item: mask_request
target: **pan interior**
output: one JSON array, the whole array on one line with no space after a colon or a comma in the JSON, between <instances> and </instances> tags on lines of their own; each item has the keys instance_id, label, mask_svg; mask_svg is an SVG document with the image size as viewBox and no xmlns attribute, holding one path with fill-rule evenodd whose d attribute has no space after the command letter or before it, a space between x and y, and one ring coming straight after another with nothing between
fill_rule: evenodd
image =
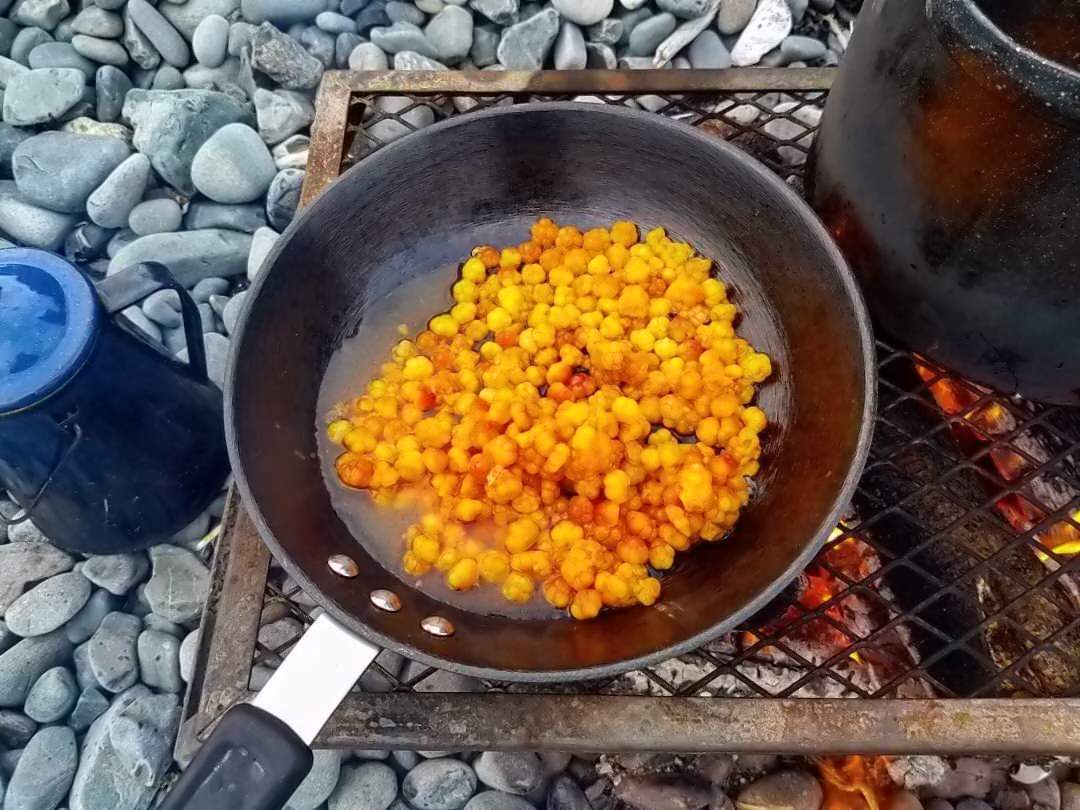
<instances>
[{"instance_id":1,"label":"pan interior","mask_svg":"<svg viewBox=\"0 0 1080 810\"><path fill-rule=\"evenodd\" d=\"M588 105L545 103L470 115L418 133L384 149L339 179L293 224L275 248L236 339L227 400L233 467L261 532L295 577L351 627L412 657L463 671L526 680L552 680L605 674L679 651L733 626L772 596L806 563L845 505L868 439L871 343L862 306L843 261L809 210L763 168L726 144L659 117ZM737 331L774 359L775 374L758 399L770 418L758 491L730 538L679 556L658 606L609 612L585 623L556 619L523 620L469 611L410 588L374 560L335 512L320 470L316 433L320 384L334 351L394 289L418 275L441 272L436 283L477 244L517 244L541 214L584 228L628 218L644 228L662 225L717 262L743 316ZM359 562L360 575L349 580L331 574L326 560L342 552ZM384 587L402 596L403 610L388 614L372 606L369 593ZM430 636L419 628L422 618L443 615L457 630L449 639Z\"/></svg>"}]
</instances>

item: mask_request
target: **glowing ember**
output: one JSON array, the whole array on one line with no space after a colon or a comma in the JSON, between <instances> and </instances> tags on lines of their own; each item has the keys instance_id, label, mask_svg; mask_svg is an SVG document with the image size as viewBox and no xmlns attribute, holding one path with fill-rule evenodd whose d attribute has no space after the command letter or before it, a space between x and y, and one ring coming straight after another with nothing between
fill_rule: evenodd
<instances>
[{"instance_id":1,"label":"glowing ember","mask_svg":"<svg viewBox=\"0 0 1080 810\"><path fill-rule=\"evenodd\" d=\"M885 757L873 757L850 756L819 758L817 762L825 795L822 810L879 810L886 805L888 798L896 789L887 769L889 759Z\"/></svg>"}]
</instances>

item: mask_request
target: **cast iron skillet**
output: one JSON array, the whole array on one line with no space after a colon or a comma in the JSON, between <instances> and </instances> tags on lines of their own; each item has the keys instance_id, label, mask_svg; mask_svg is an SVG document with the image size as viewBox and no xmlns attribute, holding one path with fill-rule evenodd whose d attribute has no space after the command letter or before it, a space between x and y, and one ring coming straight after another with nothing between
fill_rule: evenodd
<instances>
[{"instance_id":1,"label":"cast iron skillet","mask_svg":"<svg viewBox=\"0 0 1080 810\"><path fill-rule=\"evenodd\" d=\"M612 675L689 650L726 631L761 607L809 562L845 509L867 455L874 407L873 341L863 303L844 260L813 213L779 179L743 152L709 135L658 116L598 104L547 103L500 108L460 117L418 132L377 152L341 177L292 224L269 256L233 343L226 399L228 441L237 483L265 541L287 570L348 631L430 665L499 680L555 681ZM647 228L660 224L717 262L743 316L737 330L773 358L775 372L759 399L770 419L759 488L730 538L679 557L657 606L606 612L593 621L511 619L453 608L407 585L376 564L332 509L316 451L316 396L333 351L388 291L409 278L462 259L476 243L517 244L540 214L586 227L628 218ZM275 777L289 771L267 747L276 719L248 706L230 725L249 756L271 758ZM193 765L172 799L174 807L208 808L208 785L249 778L217 766L212 777ZM321 666L309 678L344 667L348 690L358 674L333 661L334 650L320 649ZM201 760L235 757L236 739L205 745ZM333 555L347 555L359 564L355 578L338 576L327 564ZM388 589L401 598L399 612L380 610L371 600L372 591ZM422 619L443 616L457 631L442 638L421 630ZM285 800L294 784L262 787L270 802ZM300 689L333 692L330 686L302 683ZM278 722L278 740L298 737ZM287 660L285 670L302 654L298 648ZM245 784L245 796L260 794Z\"/></svg>"}]
</instances>

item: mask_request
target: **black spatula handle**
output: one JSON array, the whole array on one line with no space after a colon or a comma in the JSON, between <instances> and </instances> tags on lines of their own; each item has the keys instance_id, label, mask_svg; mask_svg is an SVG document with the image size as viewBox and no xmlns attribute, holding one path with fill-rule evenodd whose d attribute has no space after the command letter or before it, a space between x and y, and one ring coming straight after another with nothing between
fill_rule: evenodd
<instances>
[{"instance_id":1,"label":"black spatula handle","mask_svg":"<svg viewBox=\"0 0 1080 810\"><path fill-rule=\"evenodd\" d=\"M241 704L228 711L157 810L280 810L310 770L313 758L310 748L284 723L272 714L247 704Z\"/></svg>"}]
</instances>

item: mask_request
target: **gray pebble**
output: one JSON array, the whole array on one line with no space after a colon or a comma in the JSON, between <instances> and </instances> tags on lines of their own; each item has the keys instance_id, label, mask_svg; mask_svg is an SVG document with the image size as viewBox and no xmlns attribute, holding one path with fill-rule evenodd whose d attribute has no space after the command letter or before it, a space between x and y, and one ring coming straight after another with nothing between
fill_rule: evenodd
<instances>
[{"instance_id":1,"label":"gray pebble","mask_svg":"<svg viewBox=\"0 0 1080 810\"><path fill-rule=\"evenodd\" d=\"M82 573L89 581L115 595L123 595L145 580L149 572L149 562L144 552L135 552L109 555L96 555L88 557L82 568Z\"/></svg>"},{"instance_id":2,"label":"gray pebble","mask_svg":"<svg viewBox=\"0 0 1080 810\"><path fill-rule=\"evenodd\" d=\"M57 213L33 204L23 198L12 181L0 181L0 230L6 235L26 245L53 251L57 251L62 246L66 236L77 222L73 216ZM0 572L0 602L2 602L2 587L5 577Z\"/></svg>"},{"instance_id":3,"label":"gray pebble","mask_svg":"<svg viewBox=\"0 0 1080 810\"><path fill-rule=\"evenodd\" d=\"M182 641L179 650L179 667L180 675L185 683L190 683L194 671L195 661L199 639L199 630L196 629L187 634Z\"/></svg>"},{"instance_id":4,"label":"gray pebble","mask_svg":"<svg viewBox=\"0 0 1080 810\"><path fill-rule=\"evenodd\" d=\"M178 294L172 290L161 290L148 296L142 305L143 312L152 321L165 328L179 328L182 324Z\"/></svg>"},{"instance_id":5,"label":"gray pebble","mask_svg":"<svg viewBox=\"0 0 1080 810\"><path fill-rule=\"evenodd\" d=\"M150 554L153 565L153 574L146 586L146 597L154 612L174 622L182 623L198 619L209 590L209 573L201 560L189 551L175 546L166 545L152 548ZM205 336L208 352L208 365L210 361L209 352L213 338L218 338L227 345L228 341L219 335L210 334Z\"/></svg>"},{"instance_id":6,"label":"gray pebble","mask_svg":"<svg viewBox=\"0 0 1080 810\"><path fill-rule=\"evenodd\" d=\"M122 311L122 313L129 322L136 328L137 332L157 343L161 343L163 339L161 327L146 317L142 311L136 304Z\"/></svg>"},{"instance_id":7,"label":"gray pebble","mask_svg":"<svg viewBox=\"0 0 1080 810\"><path fill-rule=\"evenodd\" d=\"M385 0L374 0L369 4L354 18L357 25L358 32L362 34L366 33L372 28L376 26L385 26L390 24L390 20L385 11Z\"/></svg>"},{"instance_id":8,"label":"gray pebble","mask_svg":"<svg viewBox=\"0 0 1080 810\"><path fill-rule=\"evenodd\" d=\"M76 703L79 691L74 675L65 667L55 667L42 674L30 689L24 708L26 715L40 724L53 724L65 718L72 710Z\"/></svg>"},{"instance_id":9,"label":"gray pebble","mask_svg":"<svg viewBox=\"0 0 1080 810\"><path fill-rule=\"evenodd\" d=\"M800 23L805 15L809 4L809 0L787 0L793 19L796 24Z\"/></svg>"},{"instance_id":10,"label":"gray pebble","mask_svg":"<svg viewBox=\"0 0 1080 810\"><path fill-rule=\"evenodd\" d=\"M524 18L519 15L520 8L518 0L470 0L470 6L480 14L500 26L509 26Z\"/></svg>"},{"instance_id":11,"label":"gray pebble","mask_svg":"<svg viewBox=\"0 0 1080 810\"><path fill-rule=\"evenodd\" d=\"M21 29L13 22L9 19L4 18L0 18L0 56L10 57L12 47L17 36Z\"/></svg>"},{"instance_id":12,"label":"gray pebble","mask_svg":"<svg viewBox=\"0 0 1080 810\"><path fill-rule=\"evenodd\" d=\"M5 623L0 619L0 653L4 652L18 642L19 638L9 631Z\"/></svg>"},{"instance_id":13,"label":"gray pebble","mask_svg":"<svg viewBox=\"0 0 1080 810\"><path fill-rule=\"evenodd\" d=\"M309 89L317 86L324 70L323 63L306 51L298 41L286 35L269 23L262 23L253 36L251 62L253 68L265 74L283 87L290 89Z\"/></svg>"},{"instance_id":14,"label":"gray pebble","mask_svg":"<svg viewBox=\"0 0 1080 810\"><path fill-rule=\"evenodd\" d=\"M6 775L8 778L13 773L22 754L24 748L18 748L0 753L0 778Z\"/></svg>"},{"instance_id":15,"label":"gray pebble","mask_svg":"<svg viewBox=\"0 0 1080 810\"><path fill-rule=\"evenodd\" d=\"M213 332L220 332L221 328L213 310L208 303L202 303L197 305L200 320L201 328L202 333Z\"/></svg>"},{"instance_id":16,"label":"gray pebble","mask_svg":"<svg viewBox=\"0 0 1080 810\"><path fill-rule=\"evenodd\" d=\"M398 766L407 771L413 768L421 761L421 757L414 751L408 750L396 750L391 752L391 758Z\"/></svg>"},{"instance_id":17,"label":"gray pebble","mask_svg":"<svg viewBox=\"0 0 1080 810\"><path fill-rule=\"evenodd\" d=\"M322 64L324 68L328 69L333 67L336 51L336 36L325 31L315 26L308 26L296 37L303 47Z\"/></svg>"},{"instance_id":18,"label":"gray pebble","mask_svg":"<svg viewBox=\"0 0 1080 810\"><path fill-rule=\"evenodd\" d=\"M341 770L340 778L328 801L329 810L386 810L397 796L397 778L393 770L385 764L371 762L358 765L345 765Z\"/></svg>"},{"instance_id":19,"label":"gray pebble","mask_svg":"<svg viewBox=\"0 0 1080 810\"><path fill-rule=\"evenodd\" d=\"M0 655L0 707L22 706L33 683L48 669L66 663L71 655L72 646L63 631L56 631L46 635L24 639Z\"/></svg>"},{"instance_id":20,"label":"gray pebble","mask_svg":"<svg viewBox=\"0 0 1080 810\"><path fill-rule=\"evenodd\" d=\"M106 10L96 6L90 6L85 8L76 15L72 22L72 30L76 33L110 39L119 38L123 33L124 25L122 16L114 12Z\"/></svg>"},{"instance_id":21,"label":"gray pebble","mask_svg":"<svg viewBox=\"0 0 1080 810\"><path fill-rule=\"evenodd\" d=\"M614 69L618 66L615 53L610 46L600 43L591 43L586 43L587 63L587 68L594 69Z\"/></svg>"},{"instance_id":22,"label":"gray pebble","mask_svg":"<svg viewBox=\"0 0 1080 810\"><path fill-rule=\"evenodd\" d=\"M518 795L528 794L542 785L545 779L543 766L538 756L528 752L484 752L473 764L477 776L484 784L501 791Z\"/></svg>"},{"instance_id":23,"label":"gray pebble","mask_svg":"<svg viewBox=\"0 0 1080 810\"><path fill-rule=\"evenodd\" d=\"M24 594L9 607L4 616L8 629L21 637L41 636L54 631L78 613L90 597L91 587L86 578L77 572L67 572L47 579Z\"/></svg>"},{"instance_id":24,"label":"gray pebble","mask_svg":"<svg viewBox=\"0 0 1080 810\"><path fill-rule=\"evenodd\" d=\"M13 748L21 748L27 744L37 729L37 725L33 720L19 712L10 710L0 710L0 745Z\"/></svg>"},{"instance_id":25,"label":"gray pebble","mask_svg":"<svg viewBox=\"0 0 1080 810\"><path fill-rule=\"evenodd\" d=\"M218 318L220 320L230 300L230 297L226 295L220 295L214 294L209 297L208 303L211 308Z\"/></svg>"},{"instance_id":26,"label":"gray pebble","mask_svg":"<svg viewBox=\"0 0 1080 810\"><path fill-rule=\"evenodd\" d=\"M422 31L414 24L402 21L394 23L388 27L376 27L371 29L370 35L371 41L387 53L396 53L402 51L412 51L434 59L437 55L435 50Z\"/></svg>"},{"instance_id":27,"label":"gray pebble","mask_svg":"<svg viewBox=\"0 0 1080 810\"><path fill-rule=\"evenodd\" d=\"M316 18L318 14L327 8L326 0L241 0L241 11L242 17L254 23L271 22L279 26L286 26L296 23L306 23Z\"/></svg>"},{"instance_id":28,"label":"gray pebble","mask_svg":"<svg viewBox=\"0 0 1080 810\"><path fill-rule=\"evenodd\" d=\"M690 45L687 51L690 63L695 69L723 69L731 66L731 57L719 35L710 29L706 29Z\"/></svg>"},{"instance_id":29,"label":"gray pebble","mask_svg":"<svg viewBox=\"0 0 1080 810\"><path fill-rule=\"evenodd\" d=\"M306 95L293 91L285 90L271 91L260 88L255 91L254 103L260 135L266 143L275 144L307 127L314 120L315 114L314 106Z\"/></svg>"},{"instance_id":30,"label":"gray pebble","mask_svg":"<svg viewBox=\"0 0 1080 810\"><path fill-rule=\"evenodd\" d=\"M799 770L787 770L773 773L754 781L739 792L737 799L738 804L770 806L775 805L787 806L795 810L818 810L823 800L823 791L819 782L811 773Z\"/></svg>"},{"instance_id":31,"label":"gray pebble","mask_svg":"<svg viewBox=\"0 0 1080 810\"><path fill-rule=\"evenodd\" d=\"M630 54L640 56L649 56L653 54L658 46L673 32L677 24L675 17L669 13L665 12L638 23L630 34L629 45Z\"/></svg>"},{"instance_id":32,"label":"gray pebble","mask_svg":"<svg viewBox=\"0 0 1080 810\"><path fill-rule=\"evenodd\" d=\"M339 69L345 69L348 65L349 56L356 48L365 41L363 37L355 33L350 33L347 32L336 35L335 47L334 66Z\"/></svg>"},{"instance_id":33,"label":"gray pebble","mask_svg":"<svg viewBox=\"0 0 1080 810\"><path fill-rule=\"evenodd\" d=\"M153 70L161 63L161 55L147 37L139 28L132 19L129 11L125 8L123 13L125 29L122 41L133 62L144 70ZM133 83L137 86L142 86L137 80Z\"/></svg>"},{"instance_id":34,"label":"gray pebble","mask_svg":"<svg viewBox=\"0 0 1080 810\"><path fill-rule=\"evenodd\" d=\"M192 181L196 188L209 198L219 203L232 204L251 202L266 193L275 175L274 162L268 150L256 131L243 124L229 124L219 130L205 142L196 154L191 167Z\"/></svg>"},{"instance_id":35,"label":"gray pebble","mask_svg":"<svg viewBox=\"0 0 1080 810\"><path fill-rule=\"evenodd\" d=\"M330 796L339 780L342 760L342 751L330 749L318 749L313 751L313 763L310 771L284 806L282 810L317 810Z\"/></svg>"},{"instance_id":36,"label":"gray pebble","mask_svg":"<svg viewBox=\"0 0 1080 810\"><path fill-rule=\"evenodd\" d=\"M434 59L429 58L417 53L409 51L403 51L394 55L393 65L395 70L404 71L413 71L417 70L432 71L444 71L449 69L446 65Z\"/></svg>"},{"instance_id":37,"label":"gray pebble","mask_svg":"<svg viewBox=\"0 0 1080 810\"><path fill-rule=\"evenodd\" d=\"M798 61L811 62L825 57L826 47L824 43L813 37L793 35L785 38L780 45L780 51L787 63Z\"/></svg>"},{"instance_id":38,"label":"gray pebble","mask_svg":"<svg viewBox=\"0 0 1080 810\"><path fill-rule=\"evenodd\" d=\"M438 14L448 4L441 0L415 0L414 5L425 14L432 15Z\"/></svg>"},{"instance_id":39,"label":"gray pebble","mask_svg":"<svg viewBox=\"0 0 1080 810\"><path fill-rule=\"evenodd\" d=\"M483 791L472 797L464 806L463 810L533 810L533 805L522 797L498 791Z\"/></svg>"},{"instance_id":40,"label":"gray pebble","mask_svg":"<svg viewBox=\"0 0 1080 810\"><path fill-rule=\"evenodd\" d=\"M586 26L594 24L609 16L613 8L613 0L553 0L554 7L563 17L580 26Z\"/></svg>"},{"instance_id":41,"label":"gray pebble","mask_svg":"<svg viewBox=\"0 0 1080 810\"><path fill-rule=\"evenodd\" d=\"M176 90L186 88L186 83L184 75L175 67L171 65L163 65L155 71L151 85L151 88L157 90Z\"/></svg>"},{"instance_id":42,"label":"gray pebble","mask_svg":"<svg viewBox=\"0 0 1080 810\"><path fill-rule=\"evenodd\" d=\"M587 39L592 42L613 45L617 44L621 40L623 32L623 23L621 19L613 18L608 18L587 28Z\"/></svg>"},{"instance_id":43,"label":"gray pebble","mask_svg":"<svg viewBox=\"0 0 1080 810\"><path fill-rule=\"evenodd\" d=\"M549 789L546 806L546 810L588 810L591 806L585 794L577 783L566 775L555 778Z\"/></svg>"},{"instance_id":44,"label":"gray pebble","mask_svg":"<svg viewBox=\"0 0 1080 810\"><path fill-rule=\"evenodd\" d=\"M435 759L424 761L411 770L405 777L402 784L402 793L405 799L419 810L454 810L463 806L476 790L477 777L472 768L465 763L455 759Z\"/></svg>"},{"instance_id":45,"label":"gray pebble","mask_svg":"<svg viewBox=\"0 0 1080 810\"><path fill-rule=\"evenodd\" d=\"M391 22L407 22L419 27L424 24L427 18L415 5L397 0L389 0L385 6L385 11Z\"/></svg>"},{"instance_id":46,"label":"gray pebble","mask_svg":"<svg viewBox=\"0 0 1080 810\"><path fill-rule=\"evenodd\" d=\"M129 218L129 226L133 232L140 236L145 236L150 234L171 232L179 230L182 220L182 211L179 205L172 199L165 198L161 199L148 200L138 204L131 212Z\"/></svg>"},{"instance_id":47,"label":"gray pebble","mask_svg":"<svg viewBox=\"0 0 1080 810\"><path fill-rule=\"evenodd\" d=\"M251 247L247 263L247 276L250 281L254 281L262 268L265 259L278 239L280 234L270 228L260 228L253 236Z\"/></svg>"},{"instance_id":48,"label":"gray pebble","mask_svg":"<svg viewBox=\"0 0 1080 810\"><path fill-rule=\"evenodd\" d=\"M700 17L707 12L709 4L709 0L657 0L657 4L661 10L669 12L681 19L695 19Z\"/></svg>"},{"instance_id":49,"label":"gray pebble","mask_svg":"<svg viewBox=\"0 0 1080 810\"><path fill-rule=\"evenodd\" d=\"M36 26L48 30L52 30L64 18L70 14L70 7L67 0L20 0L11 13L13 21L23 26Z\"/></svg>"},{"instance_id":50,"label":"gray pebble","mask_svg":"<svg viewBox=\"0 0 1080 810\"><path fill-rule=\"evenodd\" d=\"M305 172L299 169L284 169L275 176L267 193L266 206L267 217L270 225L280 231L285 229L295 215L299 202ZM433 120L433 115L428 107L419 107L418 110L426 110ZM389 97L382 97L376 102L377 106L379 101ZM385 122L378 122L375 126Z\"/></svg>"},{"instance_id":51,"label":"gray pebble","mask_svg":"<svg viewBox=\"0 0 1080 810\"><path fill-rule=\"evenodd\" d=\"M266 215L264 207L258 204L244 205L225 205L200 200L191 203L185 216L184 223L184 230L223 229L251 233L266 224Z\"/></svg>"},{"instance_id":52,"label":"gray pebble","mask_svg":"<svg viewBox=\"0 0 1080 810\"><path fill-rule=\"evenodd\" d=\"M82 690L68 719L67 723L77 733L81 733L90 727L94 720L106 711L109 705L108 699L95 687L90 687Z\"/></svg>"},{"instance_id":53,"label":"gray pebble","mask_svg":"<svg viewBox=\"0 0 1080 810\"><path fill-rule=\"evenodd\" d=\"M152 688L167 692L180 693L183 689L183 681L180 676L179 665L179 649L180 641L174 635L156 630L146 630L138 636L137 649L140 677L141 681Z\"/></svg>"},{"instance_id":54,"label":"gray pebble","mask_svg":"<svg viewBox=\"0 0 1080 810\"><path fill-rule=\"evenodd\" d=\"M82 71L70 68L44 68L31 70L12 76L6 83L3 102L3 120L11 124L22 126L46 123L58 120L81 100L86 86L86 77Z\"/></svg>"},{"instance_id":55,"label":"gray pebble","mask_svg":"<svg viewBox=\"0 0 1080 810\"><path fill-rule=\"evenodd\" d=\"M319 12L315 19L315 23L319 28L332 34L349 33L356 33L356 25L354 21L347 16L331 11Z\"/></svg>"},{"instance_id":56,"label":"gray pebble","mask_svg":"<svg viewBox=\"0 0 1080 810\"><path fill-rule=\"evenodd\" d=\"M117 599L106 591L98 589L94 592L83 607L64 627L64 632L71 643L80 644L88 640L96 631L104 617L115 610L119 604ZM156 325L149 321L138 307L130 307L131 310L147 321L148 326L158 329ZM149 335L160 343L161 334L158 330L156 338L153 334ZM139 326L145 330L147 326Z\"/></svg>"},{"instance_id":57,"label":"gray pebble","mask_svg":"<svg viewBox=\"0 0 1080 810\"><path fill-rule=\"evenodd\" d=\"M26 66L6 57L0 57L0 88L6 88L16 76L24 74L28 72Z\"/></svg>"},{"instance_id":58,"label":"gray pebble","mask_svg":"<svg viewBox=\"0 0 1080 810\"><path fill-rule=\"evenodd\" d=\"M259 27L243 21L237 21L230 24L228 40L227 51L230 56L239 57L243 51L250 47L254 35Z\"/></svg>"},{"instance_id":59,"label":"gray pebble","mask_svg":"<svg viewBox=\"0 0 1080 810\"><path fill-rule=\"evenodd\" d=\"M497 50L500 39L500 33L498 29L489 25L475 25L473 32L473 42L469 56L471 61L480 69L496 63L497 59Z\"/></svg>"},{"instance_id":60,"label":"gray pebble","mask_svg":"<svg viewBox=\"0 0 1080 810\"><path fill-rule=\"evenodd\" d=\"M721 4L717 16L717 27L721 35L730 36L738 33L744 29L751 18L757 5L757 0L724 0Z\"/></svg>"},{"instance_id":61,"label":"gray pebble","mask_svg":"<svg viewBox=\"0 0 1080 810\"><path fill-rule=\"evenodd\" d=\"M564 21L554 47L553 64L557 70L576 70L585 69L587 62L587 56L584 38L579 27L569 21Z\"/></svg>"},{"instance_id":62,"label":"gray pebble","mask_svg":"<svg viewBox=\"0 0 1080 810\"><path fill-rule=\"evenodd\" d=\"M554 8L548 8L519 23L511 26L504 31L497 50L499 63L509 70L540 70L559 32L559 14Z\"/></svg>"},{"instance_id":63,"label":"gray pebble","mask_svg":"<svg viewBox=\"0 0 1080 810\"><path fill-rule=\"evenodd\" d=\"M385 761L390 759L390 751L382 749L353 749L351 752L353 758L363 761Z\"/></svg>"},{"instance_id":64,"label":"gray pebble","mask_svg":"<svg viewBox=\"0 0 1080 810\"><path fill-rule=\"evenodd\" d=\"M26 746L8 786L4 806L5 810L53 810L63 801L72 783L78 763L78 748L73 730L65 726L54 726L40 730Z\"/></svg>"},{"instance_id":65,"label":"gray pebble","mask_svg":"<svg viewBox=\"0 0 1080 810\"><path fill-rule=\"evenodd\" d=\"M137 639L142 629L142 622L136 617L122 612L113 612L105 617L96 632L87 644L89 665L96 681L106 690L115 693L122 692L136 683L139 673L137 658Z\"/></svg>"},{"instance_id":66,"label":"gray pebble","mask_svg":"<svg viewBox=\"0 0 1080 810\"><path fill-rule=\"evenodd\" d=\"M425 35L441 59L446 62L453 63L465 58L469 54L473 39L473 19L471 14L463 8L451 5L445 8L432 18L425 29Z\"/></svg>"},{"instance_id":67,"label":"gray pebble","mask_svg":"<svg viewBox=\"0 0 1080 810\"><path fill-rule=\"evenodd\" d=\"M191 62L191 53L186 41L165 17L146 0L129 0L126 9L127 13L165 61L180 69L186 67Z\"/></svg>"},{"instance_id":68,"label":"gray pebble","mask_svg":"<svg viewBox=\"0 0 1080 810\"><path fill-rule=\"evenodd\" d=\"M97 118L104 122L113 122L119 118L122 108L124 97L132 87L132 83L125 73L114 66L104 65L97 69L95 83L97 109L96 107Z\"/></svg>"},{"instance_id":69,"label":"gray pebble","mask_svg":"<svg viewBox=\"0 0 1080 810\"><path fill-rule=\"evenodd\" d=\"M229 299L222 313L222 322L227 333L231 335L235 332L236 325L248 292L244 291Z\"/></svg>"},{"instance_id":70,"label":"gray pebble","mask_svg":"<svg viewBox=\"0 0 1080 810\"><path fill-rule=\"evenodd\" d=\"M230 283L227 279L211 277L203 279L197 283L191 291L193 299L198 303L204 303L208 302L211 296L226 294L230 287Z\"/></svg>"},{"instance_id":71,"label":"gray pebble","mask_svg":"<svg viewBox=\"0 0 1080 810\"><path fill-rule=\"evenodd\" d=\"M226 57L230 32L230 22L223 17L215 14L206 17L200 22L195 31L192 42L192 48L196 61L210 68L221 66Z\"/></svg>"},{"instance_id":72,"label":"gray pebble","mask_svg":"<svg viewBox=\"0 0 1080 810\"><path fill-rule=\"evenodd\" d=\"M21 64L36 67L29 62L30 53L41 45L54 42L54 37L44 30L36 27L30 27L21 29L11 43L8 56L13 60Z\"/></svg>"},{"instance_id":73,"label":"gray pebble","mask_svg":"<svg viewBox=\"0 0 1080 810\"><path fill-rule=\"evenodd\" d=\"M371 42L366 42L356 46L349 57L348 66L350 70L365 71L380 71L388 69L389 65L386 53L378 46Z\"/></svg>"},{"instance_id":74,"label":"gray pebble","mask_svg":"<svg viewBox=\"0 0 1080 810\"><path fill-rule=\"evenodd\" d=\"M190 42L198 25L208 15L218 15L230 20L237 19L239 15L240 0L187 0L181 3L169 2L158 2L158 10L182 36Z\"/></svg>"},{"instance_id":75,"label":"gray pebble","mask_svg":"<svg viewBox=\"0 0 1080 810\"><path fill-rule=\"evenodd\" d=\"M76 674L76 678L78 685L81 690L85 690L91 688L99 688L100 686L95 677L89 660L89 641L76 647L72 656Z\"/></svg>"}]
</instances>

